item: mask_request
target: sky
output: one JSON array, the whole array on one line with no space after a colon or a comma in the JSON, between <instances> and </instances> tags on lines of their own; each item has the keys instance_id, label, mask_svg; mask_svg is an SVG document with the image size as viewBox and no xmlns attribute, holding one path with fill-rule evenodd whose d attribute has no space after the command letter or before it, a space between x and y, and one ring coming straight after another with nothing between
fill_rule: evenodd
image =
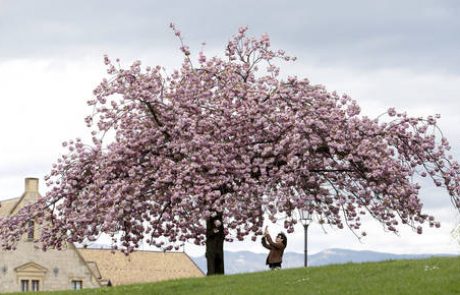
<instances>
[{"instance_id":1,"label":"sky","mask_svg":"<svg viewBox=\"0 0 460 295\"><path fill-rule=\"evenodd\" d=\"M453 156L460 160L460 54L460 18L460 2L415 0L397 1L273 1L237 0L233 1L207 0L190 1L48 0L0 0L0 200L17 197L23 193L25 176L41 178L41 193L47 192L42 178L49 172L52 164L64 150L60 143L78 137L89 139L89 131L82 119L92 111L85 102L92 97L92 91L106 75L103 54L119 59L126 66L139 59L145 65L161 65L170 70L177 68L182 61L178 42L168 25L174 21L195 55L202 49L210 55L221 54L228 40L242 26L249 26L249 33L257 36L268 32L273 48L282 48L299 60L282 66L282 74L309 78L312 83L325 85L328 90L348 94L358 101L365 116L377 116L393 106L414 116L441 114L440 128L451 143ZM398 236L384 231L379 224L371 220L363 224L368 236L360 242L349 230L339 230L312 223L309 229L309 252L313 253L329 248L382 251L396 253L443 253L460 254L460 246L449 233L460 221L459 212L453 209L447 194L424 181L421 196L426 212L435 216L442 224L440 229L425 228L423 236L403 227ZM299 225L294 234L288 235L288 251L304 252L303 227ZM244 241L224 245L229 251L246 250L264 252L259 242ZM185 251L194 256L204 254L204 248L186 244ZM272 234L283 229L277 224L269 224Z\"/></svg>"}]
</instances>

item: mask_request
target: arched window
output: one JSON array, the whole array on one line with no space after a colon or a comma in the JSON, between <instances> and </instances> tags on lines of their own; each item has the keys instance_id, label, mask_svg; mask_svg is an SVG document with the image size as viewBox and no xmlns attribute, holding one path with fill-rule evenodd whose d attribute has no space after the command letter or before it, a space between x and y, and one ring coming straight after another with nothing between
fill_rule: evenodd
<instances>
[{"instance_id":1,"label":"arched window","mask_svg":"<svg viewBox=\"0 0 460 295\"><path fill-rule=\"evenodd\" d=\"M34 238L34 221L29 221L28 223L28 227L27 236L28 240L33 240Z\"/></svg>"}]
</instances>

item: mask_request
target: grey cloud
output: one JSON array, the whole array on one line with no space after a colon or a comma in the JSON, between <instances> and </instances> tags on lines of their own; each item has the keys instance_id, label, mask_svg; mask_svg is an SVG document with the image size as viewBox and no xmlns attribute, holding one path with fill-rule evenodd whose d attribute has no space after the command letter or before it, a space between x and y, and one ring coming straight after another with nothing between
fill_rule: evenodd
<instances>
[{"instance_id":1,"label":"grey cloud","mask_svg":"<svg viewBox=\"0 0 460 295\"><path fill-rule=\"evenodd\" d=\"M138 54L160 47L178 46L168 27L169 21L176 22L184 32L188 42L196 48L203 40L214 46L223 46L225 41L242 25L249 25L254 35L266 32L272 36L274 45L286 48L295 55L323 64L333 65L342 64L357 67L408 67L418 69L457 72L460 64L460 58L457 53L460 46L460 21L457 17L460 7L457 1L321 1L257 1L253 0L219 1L132 1L57 1L7 0L0 7L0 35L2 39L0 50L0 58L8 58L63 54L91 54L102 51L109 52L115 47L129 48L132 54Z\"/></svg>"}]
</instances>

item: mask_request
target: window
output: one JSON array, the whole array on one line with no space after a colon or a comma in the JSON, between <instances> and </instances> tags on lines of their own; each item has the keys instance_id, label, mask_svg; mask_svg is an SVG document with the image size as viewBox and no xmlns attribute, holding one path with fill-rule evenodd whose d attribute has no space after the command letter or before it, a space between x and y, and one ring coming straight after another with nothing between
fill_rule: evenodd
<instances>
[{"instance_id":1,"label":"window","mask_svg":"<svg viewBox=\"0 0 460 295\"><path fill-rule=\"evenodd\" d=\"M82 289L83 285L82 281L80 280L72 280L71 284L71 288L74 290L78 290Z\"/></svg>"},{"instance_id":2,"label":"window","mask_svg":"<svg viewBox=\"0 0 460 295\"><path fill-rule=\"evenodd\" d=\"M28 224L28 228L27 237L29 240L33 240L34 238L34 221L29 221Z\"/></svg>"},{"instance_id":3,"label":"window","mask_svg":"<svg viewBox=\"0 0 460 295\"><path fill-rule=\"evenodd\" d=\"M32 280L32 291L39 291L39 281L37 280Z\"/></svg>"},{"instance_id":4,"label":"window","mask_svg":"<svg viewBox=\"0 0 460 295\"><path fill-rule=\"evenodd\" d=\"M22 292L26 292L29 291L29 281L27 280L21 280L21 290Z\"/></svg>"},{"instance_id":5,"label":"window","mask_svg":"<svg viewBox=\"0 0 460 295\"><path fill-rule=\"evenodd\" d=\"M35 291L40 291L40 281L38 280L21 280L21 290L22 292Z\"/></svg>"}]
</instances>

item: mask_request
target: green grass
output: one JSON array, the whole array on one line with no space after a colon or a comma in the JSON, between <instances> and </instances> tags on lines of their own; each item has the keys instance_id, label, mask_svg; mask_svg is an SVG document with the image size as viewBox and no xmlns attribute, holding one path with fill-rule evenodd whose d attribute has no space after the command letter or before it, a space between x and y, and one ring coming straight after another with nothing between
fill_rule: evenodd
<instances>
[{"instance_id":1,"label":"green grass","mask_svg":"<svg viewBox=\"0 0 460 295\"><path fill-rule=\"evenodd\" d=\"M336 294L340 295L351 294L371 295L376 294L438 294L442 295L455 294L460 294L460 257L448 258L443 257L420 260L403 260L372 263L333 265L320 267L302 268L254 273L168 281L156 283L77 291L82 295L104 294L109 295L115 294L140 295L148 294L169 295L201 294L205 295L216 294L222 295L247 294L276 294L280 295L303 294ZM44 292L44 294L57 295L66 295L75 294L74 290L63 292Z\"/></svg>"}]
</instances>

